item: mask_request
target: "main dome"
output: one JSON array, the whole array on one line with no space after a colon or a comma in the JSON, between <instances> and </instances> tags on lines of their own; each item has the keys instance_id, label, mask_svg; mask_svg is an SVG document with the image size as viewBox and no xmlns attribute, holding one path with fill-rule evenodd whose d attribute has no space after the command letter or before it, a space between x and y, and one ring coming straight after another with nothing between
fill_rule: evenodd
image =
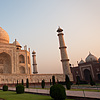
<instances>
[{"instance_id":1,"label":"main dome","mask_svg":"<svg viewBox=\"0 0 100 100\"><path fill-rule=\"evenodd\" d=\"M3 29L0 27L0 43L9 43L9 36L7 32Z\"/></svg>"},{"instance_id":2,"label":"main dome","mask_svg":"<svg viewBox=\"0 0 100 100\"><path fill-rule=\"evenodd\" d=\"M89 54L85 60L87 61L85 62L97 61L98 61L97 57L96 57L90 53Z\"/></svg>"}]
</instances>

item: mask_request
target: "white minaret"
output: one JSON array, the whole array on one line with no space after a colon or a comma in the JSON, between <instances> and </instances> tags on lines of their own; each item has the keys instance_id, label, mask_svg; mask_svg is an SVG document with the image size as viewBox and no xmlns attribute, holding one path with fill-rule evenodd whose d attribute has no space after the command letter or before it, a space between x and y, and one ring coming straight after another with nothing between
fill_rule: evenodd
<instances>
[{"instance_id":1,"label":"white minaret","mask_svg":"<svg viewBox=\"0 0 100 100\"><path fill-rule=\"evenodd\" d=\"M36 52L34 51L32 52L33 62L33 74L37 74L38 72L37 73L37 69L36 56Z\"/></svg>"},{"instance_id":2,"label":"white minaret","mask_svg":"<svg viewBox=\"0 0 100 100\"><path fill-rule=\"evenodd\" d=\"M59 27L57 31L58 32L59 42L60 47L59 47L61 54L61 63L62 61L63 72L64 74L69 76L71 82L72 81L73 81L72 73L71 72L70 68L69 61L66 49L67 47L66 48L63 36L64 35L62 31L64 30Z\"/></svg>"}]
</instances>

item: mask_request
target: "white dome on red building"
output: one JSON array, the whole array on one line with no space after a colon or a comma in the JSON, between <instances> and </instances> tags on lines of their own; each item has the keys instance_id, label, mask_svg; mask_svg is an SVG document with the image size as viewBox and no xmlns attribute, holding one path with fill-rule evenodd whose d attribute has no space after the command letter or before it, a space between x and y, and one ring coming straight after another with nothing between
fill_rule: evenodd
<instances>
[{"instance_id":1,"label":"white dome on red building","mask_svg":"<svg viewBox=\"0 0 100 100\"><path fill-rule=\"evenodd\" d=\"M98 61L97 57L93 55L90 53L89 54L86 58L85 61L87 62Z\"/></svg>"}]
</instances>

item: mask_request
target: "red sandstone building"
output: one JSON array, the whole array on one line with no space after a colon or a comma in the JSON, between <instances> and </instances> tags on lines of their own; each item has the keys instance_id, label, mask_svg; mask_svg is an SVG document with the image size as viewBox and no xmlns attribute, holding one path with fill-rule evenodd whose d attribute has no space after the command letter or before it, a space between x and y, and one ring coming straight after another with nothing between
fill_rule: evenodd
<instances>
[{"instance_id":1,"label":"red sandstone building","mask_svg":"<svg viewBox=\"0 0 100 100\"><path fill-rule=\"evenodd\" d=\"M81 61L77 64L79 65L75 67L71 67L71 71L73 75L74 82L77 82L77 79L84 81L85 81L89 82L90 78L90 74L92 78L95 82L100 82L100 58L98 59L96 58L98 57L96 57L90 53L89 54L86 58L84 62L81 58Z\"/></svg>"}]
</instances>

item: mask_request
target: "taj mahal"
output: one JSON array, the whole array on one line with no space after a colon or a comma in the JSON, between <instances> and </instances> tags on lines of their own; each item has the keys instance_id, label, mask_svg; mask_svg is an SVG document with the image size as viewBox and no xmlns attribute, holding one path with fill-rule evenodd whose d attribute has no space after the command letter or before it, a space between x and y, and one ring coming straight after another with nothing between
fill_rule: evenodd
<instances>
[{"instance_id":1,"label":"taj mahal","mask_svg":"<svg viewBox=\"0 0 100 100\"><path fill-rule=\"evenodd\" d=\"M68 56L66 48L68 47L65 45L63 29L60 28L60 26L57 30L57 34L59 41L59 47L61 56L61 60L63 72L63 74L39 74L37 68L36 56L36 52L34 50L32 53L30 52L30 48L27 48L27 45L24 46L24 49L22 49L22 47L19 42L15 39L15 41L11 43L9 43L9 36L7 32L3 29L0 26L0 84L16 84L18 79L19 84L20 83L21 83L23 78L24 83L26 83L26 79L29 79L29 83L38 83L42 81L44 78L45 82L50 82L50 79L52 79L52 76L55 76L55 80L57 83L58 79L60 81L65 81L65 75L69 75L68 76L70 80L71 81L75 83L77 80L78 77L80 80L87 81L88 83L89 79L90 74L91 75L94 81L100 82L100 60L96 60L98 59L90 53L87 59L91 59L85 62L82 59L80 62L77 67L71 67L70 65ZM31 53L33 58L32 59L33 63L31 67L31 59L30 55ZM31 68L33 67L33 73L31 69Z\"/></svg>"},{"instance_id":2,"label":"taj mahal","mask_svg":"<svg viewBox=\"0 0 100 100\"><path fill-rule=\"evenodd\" d=\"M64 81L65 77L64 74L38 74L37 68L36 57L36 52L34 51L32 52L33 62L33 72L32 74L31 65L30 53L30 49L29 47L27 51L27 45L24 46L24 49L22 49L22 47L19 42L15 39L16 40L12 43L9 43L9 36L7 32L2 28L0 26L0 84L9 84L16 83L18 79L19 82L21 82L23 78L24 83L25 83L27 78L28 78L30 83L41 82L43 78L44 80L45 78L45 82L50 82L50 78L51 80L53 75L54 75L56 79L56 80L63 81ZM62 52L62 61L64 65L63 64L64 68L64 70L63 68L65 74L68 73L68 75L72 77L71 74L70 70L68 66L68 57L63 54L65 52L66 54L65 48L67 48L63 45L66 45L62 43L63 39L62 35L61 31L62 32L60 28L59 27L58 31L61 45L63 46L61 47L60 48ZM67 60L67 64L66 62Z\"/></svg>"}]
</instances>

